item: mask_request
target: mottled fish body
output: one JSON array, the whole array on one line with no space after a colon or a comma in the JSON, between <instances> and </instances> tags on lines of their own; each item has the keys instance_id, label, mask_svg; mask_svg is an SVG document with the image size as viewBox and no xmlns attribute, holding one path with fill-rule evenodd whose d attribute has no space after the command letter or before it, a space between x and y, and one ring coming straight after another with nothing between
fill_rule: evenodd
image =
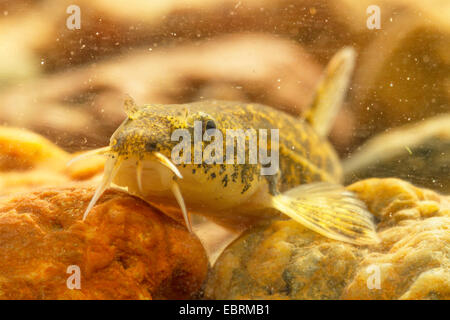
<instances>
[{"instance_id":1,"label":"mottled fish body","mask_svg":"<svg viewBox=\"0 0 450 320\"><path fill-rule=\"evenodd\" d=\"M356 244L372 244L378 241L372 217L362 202L341 185L342 169L336 153L325 137L344 95L354 63L354 52L347 48L339 52L332 60L326 71L306 120L298 118L266 105L214 100L172 105L153 104L138 107L129 98L125 104L127 118L111 137L110 146L99 150L108 156L103 179L85 213L85 218L101 194L112 183L156 206L171 216L182 213L187 227L191 230L191 214L201 215L229 229L241 230L263 219L286 216L327 237ZM189 141L191 157L199 147L204 152L216 139L204 140L206 134L214 130L224 137L222 147L214 150L214 156L220 149L225 156L227 131L243 129L244 135L246 162L237 164L237 153L233 163L222 161L194 163L174 163L172 153L181 141L173 138L173 133L179 129L185 129L191 136L196 134L196 122L201 124L200 132L202 141ZM274 145L269 134L263 145L267 154L278 152L278 170L273 174L263 176L260 162L251 162L249 155L252 137L246 129L256 133L257 146L261 148L260 129L270 133L273 128L278 131L278 143Z\"/></svg>"}]
</instances>

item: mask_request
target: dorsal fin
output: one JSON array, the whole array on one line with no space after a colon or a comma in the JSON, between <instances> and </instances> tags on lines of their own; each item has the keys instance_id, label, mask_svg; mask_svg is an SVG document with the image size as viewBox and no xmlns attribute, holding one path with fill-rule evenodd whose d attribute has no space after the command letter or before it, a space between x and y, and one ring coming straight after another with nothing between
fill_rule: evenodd
<instances>
[{"instance_id":1,"label":"dorsal fin","mask_svg":"<svg viewBox=\"0 0 450 320\"><path fill-rule=\"evenodd\" d=\"M323 136L327 136L334 122L335 118L344 99L352 74L353 69L355 64L356 54L354 49L350 47L345 47L336 53L328 64L324 73L317 87L314 99L310 107L305 114L305 118L309 122L319 135Z\"/></svg>"}]
</instances>

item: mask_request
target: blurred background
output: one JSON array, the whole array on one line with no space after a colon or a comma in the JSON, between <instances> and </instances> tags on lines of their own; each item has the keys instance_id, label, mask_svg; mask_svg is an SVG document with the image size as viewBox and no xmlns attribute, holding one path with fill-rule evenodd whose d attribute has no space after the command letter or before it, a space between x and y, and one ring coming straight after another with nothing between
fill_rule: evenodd
<instances>
[{"instance_id":1,"label":"blurred background","mask_svg":"<svg viewBox=\"0 0 450 320\"><path fill-rule=\"evenodd\" d=\"M202 99L221 99L260 102L299 115L306 109L325 65L337 50L349 44L358 51L358 60L347 98L329 138L343 158L356 151L371 137L398 127L440 117L450 111L450 0L315 0L114 0L70 0L0 0L0 123L4 125L26 128L43 135L64 149L71 152L106 146L110 136L124 118L122 106L125 93L130 95L139 103L184 103ZM437 136L445 136L445 146L437 146L441 166L435 176L448 175L449 153L448 123L428 138L434 141ZM72 14L67 8L74 4L80 8L80 28L70 29L67 24ZM379 28L368 28L368 20L373 22L373 12L368 12L368 6L380 7ZM401 151L408 156L411 150L407 147Z\"/></svg>"}]
</instances>

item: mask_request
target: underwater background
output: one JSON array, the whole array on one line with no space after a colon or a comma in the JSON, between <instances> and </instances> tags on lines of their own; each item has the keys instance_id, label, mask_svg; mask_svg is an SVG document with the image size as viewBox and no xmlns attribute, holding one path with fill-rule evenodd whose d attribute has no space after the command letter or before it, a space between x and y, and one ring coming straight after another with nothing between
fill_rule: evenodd
<instances>
[{"instance_id":1,"label":"underwater background","mask_svg":"<svg viewBox=\"0 0 450 320\"><path fill-rule=\"evenodd\" d=\"M0 299L418 299L450 299L450 63L450 1L439 0L163 0L95 0L0 0ZM306 112L325 68L334 54L347 45L357 52L356 64L346 96L328 138L342 161L345 185L363 201L376 218L381 243L367 248L329 240L289 220L265 222L244 234L225 250L215 265L210 267L200 241L181 225L141 200L118 190L107 190L98 203L97 215L86 223L78 221L103 173L104 160L100 155L68 167L65 163L82 152L108 145L111 135L126 118L122 104L127 94L140 104L171 104L213 99L260 103L300 117ZM68 286L68 266L79 266L84 279L80 288ZM381 277L369 285L377 271Z\"/></svg>"}]
</instances>

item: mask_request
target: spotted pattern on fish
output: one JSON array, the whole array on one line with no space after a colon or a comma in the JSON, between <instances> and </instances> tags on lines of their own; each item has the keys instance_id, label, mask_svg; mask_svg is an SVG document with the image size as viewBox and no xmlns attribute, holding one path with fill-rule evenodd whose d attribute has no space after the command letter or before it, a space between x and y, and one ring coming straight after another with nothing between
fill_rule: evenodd
<instances>
[{"instance_id":1,"label":"spotted pattern on fish","mask_svg":"<svg viewBox=\"0 0 450 320\"><path fill-rule=\"evenodd\" d=\"M156 104L140 107L133 116L131 122L115 132L111 140L112 150L121 156L132 156L142 157L142 150L150 151L157 150L166 156L170 158L172 148L179 142L170 139L173 130L183 128L192 130L192 120L203 120L201 114L206 114L212 118L224 137L224 146L223 155L226 155L226 129L255 129L279 129L280 175L278 189L283 191L300 184L318 181L340 182L341 178L341 169L338 158L329 143L323 138L317 135L311 127L305 121L273 108L259 104L245 104L227 101L211 100L188 104L172 105L160 105ZM231 184L240 184L244 194L255 177L260 179L260 164L252 164L238 165L235 158L235 164L200 164L196 166L200 170L192 169L192 173L213 175L221 179L224 189ZM229 176L226 170L226 166L233 166L233 173ZM249 144L246 143L245 150L246 158L249 153ZM211 142L202 141L203 150ZM191 154L194 155L194 142L191 146ZM192 117L190 124L186 119L186 113L188 118Z\"/></svg>"}]
</instances>

